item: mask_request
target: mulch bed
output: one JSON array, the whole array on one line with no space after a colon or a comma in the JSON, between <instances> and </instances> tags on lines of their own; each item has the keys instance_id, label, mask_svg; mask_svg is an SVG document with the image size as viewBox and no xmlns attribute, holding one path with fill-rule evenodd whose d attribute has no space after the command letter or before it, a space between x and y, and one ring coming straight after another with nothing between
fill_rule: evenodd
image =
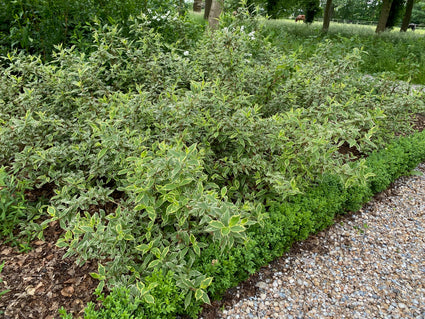
<instances>
[{"instance_id":1,"label":"mulch bed","mask_svg":"<svg viewBox=\"0 0 425 319\"><path fill-rule=\"evenodd\" d=\"M80 267L76 265L75 258L62 258L67 250L55 246L56 241L62 233L58 223L54 222L44 231L45 241L38 240L31 243L33 249L26 253L20 253L16 249L4 244L0 245L0 257L1 263L6 262L0 277L4 280L0 285L0 291L11 290L0 298L0 318L11 319L20 318L59 318L58 310L62 307L77 317L83 310L89 301L96 302L96 297L93 293L99 283L90 276L90 272L97 272L97 262L89 262Z\"/></svg>"}]
</instances>

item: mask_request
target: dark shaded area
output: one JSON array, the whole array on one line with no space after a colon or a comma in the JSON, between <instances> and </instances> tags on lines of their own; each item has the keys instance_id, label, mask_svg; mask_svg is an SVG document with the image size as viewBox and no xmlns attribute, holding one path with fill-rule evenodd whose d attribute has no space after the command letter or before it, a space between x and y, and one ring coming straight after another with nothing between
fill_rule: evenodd
<instances>
[{"instance_id":1,"label":"dark shaded area","mask_svg":"<svg viewBox=\"0 0 425 319\"><path fill-rule=\"evenodd\" d=\"M352 161L358 160L358 159L366 157L366 154L361 152L354 146L351 146L347 143L349 142L344 142L338 149L339 154L348 155L354 156L353 157Z\"/></svg>"},{"instance_id":2,"label":"dark shaded area","mask_svg":"<svg viewBox=\"0 0 425 319\"><path fill-rule=\"evenodd\" d=\"M425 115L423 114L418 114L420 113L416 114L412 117L412 122L414 130L421 132L424 130L425 126Z\"/></svg>"}]
</instances>

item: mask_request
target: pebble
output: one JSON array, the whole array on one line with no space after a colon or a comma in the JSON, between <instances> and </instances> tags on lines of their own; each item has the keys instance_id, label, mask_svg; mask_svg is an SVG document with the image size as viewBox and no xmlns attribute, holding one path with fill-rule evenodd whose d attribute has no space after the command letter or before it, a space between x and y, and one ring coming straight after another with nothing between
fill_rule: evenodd
<instances>
[{"instance_id":1,"label":"pebble","mask_svg":"<svg viewBox=\"0 0 425 319\"><path fill-rule=\"evenodd\" d=\"M415 176L403 177L396 181L390 195L379 196L380 200L374 199L355 214L342 220L316 236L318 249L300 249L299 253L288 253L273 264L267 272L258 276L261 280L256 283L258 294L248 299L242 299L233 305L219 312L218 318L234 319L255 318L410 318L425 319L425 175ZM420 164L416 170L425 173L425 164Z\"/></svg>"}]
</instances>

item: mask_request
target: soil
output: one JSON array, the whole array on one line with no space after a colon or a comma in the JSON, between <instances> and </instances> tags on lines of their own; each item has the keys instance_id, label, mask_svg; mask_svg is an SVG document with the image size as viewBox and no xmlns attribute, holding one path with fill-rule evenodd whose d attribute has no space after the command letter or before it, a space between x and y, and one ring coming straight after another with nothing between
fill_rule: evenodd
<instances>
[{"instance_id":1,"label":"soil","mask_svg":"<svg viewBox=\"0 0 425 319\"><path fill-rule=\"evenodd\" d=\"M45 241L38 240L31 243L33 249L26 253L20 253L16 249L4 244L0 241L0 264L6 262L0 276L3 280L0 284L0 291L11 290L0 298L0 318L10 319L37 318L59 318L58 310L62 307L77 318L81 316L84 308L90 301L96 303L96 297L93 293L99 283L90 276L90 272L97 272L97 261L91 261L80 267L75 264L76 258L69 257L64 259L65 249L56 247L55 243L63 232L57 223L53 222L44 232ZM218 310L224 306L231 305L242 299L254 295L259 288L255 286L258 281L258 274L254 274L236 288L229 289L220 301L215 301L210 305L205 305L201 317L208 319L216 318ZM320 234L312 236L305 241L294 245L288 254L293 255L298 253L302 250L320 250L325 248L320 246ZM423 130L425 126L425 116L417 113L413 120L415 129L419 131ZM340 151L346 153L350 153L355 157L363 157L361 153L347 145L343 145ZM264 268L272 275L279 266L279 259ZM390 189L377 195L378 199L386 197L392 190ZM49 188L39 196L49 197ZM341 218L350 218L345 215Z\"/></svg>"},{"instance_id":2,"label":"soil","mask_svg":"<svg viewBox=\"0 0 425 319\"><path fill-rule=\"evenodd\" d=\"M0 247L0 257L1 263L6 262L0 277L3 281L0 285L0 291L9 290L6 294L0 297L0 318L10 319L33 318L59 318L58 309L64 307L68 312L78 316L90 300L96 303L96 297L93 293L99 283L90 276L90 272L97 272L97 262L89 262L80 267L75 262L75 258L62 258L66 251L65 248L59 248L54 245L62 232L57 222L53 222L44 232L45 241L37 240L31 243L33 249L26 253L20 253L16 249L3 244Z\"/></svg>"}]
</instances>

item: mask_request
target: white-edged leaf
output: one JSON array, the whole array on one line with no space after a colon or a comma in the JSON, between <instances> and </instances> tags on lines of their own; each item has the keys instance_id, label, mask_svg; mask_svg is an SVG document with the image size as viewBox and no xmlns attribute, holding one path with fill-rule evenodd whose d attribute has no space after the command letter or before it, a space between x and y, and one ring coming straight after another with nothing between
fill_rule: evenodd
<instances>
[{"instance_id":1,"label":"white-edged leaf","mask_svg":"<svg viewBox=\"0 0 425 319\"><path fill-rule=\"evenodd\" d=\"M209 277L203 280L202 281L200 284L200 288L205 289L211 285L213 278L214 277Z\"/></svg>"},{"instance_id":2,"label":"white-edged leaf","mask_svg":"<svg viewBox=\"0 0 425 319\"><path fill-rule=\"evenodd\" d=\"M240 225L236 225L230 228L231 232L238 233L244 232L245 231L245 227Z\"/></svg>"},{"instance_id":3,"label":"white-edged leaf","mask_svg":"<svg viewBox=\"0 0 425 319\"><path fill-rule=\"evenodd\" d=\"M144 300L148 303L152 304L155 303L155 300L153 296L149 294L145 294L144 296Z\"/></svg>"},{"instance_id":4,"label":"white-edged leaf","mask_svg":"<svg viewBox=\"0 0 425 319\"><path fill-rule=\"evenodd\" d=\"M225 227L225 225L220 221L214 220L210 222L209 225L211 227L215 229L221 229Z\"/></svg>"},{"instance_id":5,"label":"white-edged leaf","mask_svg":"<svg viewBox=\"0 0 425 319\"><path fill-rule=\"evenodd\" d=\"M232 227L236 225L239 221L241 216L239 215L235 215L231 217L229 221L229 227Z\"/></svg>"},{"instance_id":6,"label":"white-edged leaf","mask_svg":"<svg viewBox=\"0 0 425 319\"><path fill-rule=\"evenodd\" d=\"M101 158L107 153L108 149L103 149L98 153L97 158L99 159Z\"/></svg>"},{"instance_id":7,"label":"white-edged leaf","mask_svg":"<svg viewBox=\"0 0 425 319\"><path fill-rule=\"evenodd\" d=\"M149 263L148 268L154 268L160 264L162 262L159 260L153 260L153 261Z\"/></svg>"}]
</instances>

